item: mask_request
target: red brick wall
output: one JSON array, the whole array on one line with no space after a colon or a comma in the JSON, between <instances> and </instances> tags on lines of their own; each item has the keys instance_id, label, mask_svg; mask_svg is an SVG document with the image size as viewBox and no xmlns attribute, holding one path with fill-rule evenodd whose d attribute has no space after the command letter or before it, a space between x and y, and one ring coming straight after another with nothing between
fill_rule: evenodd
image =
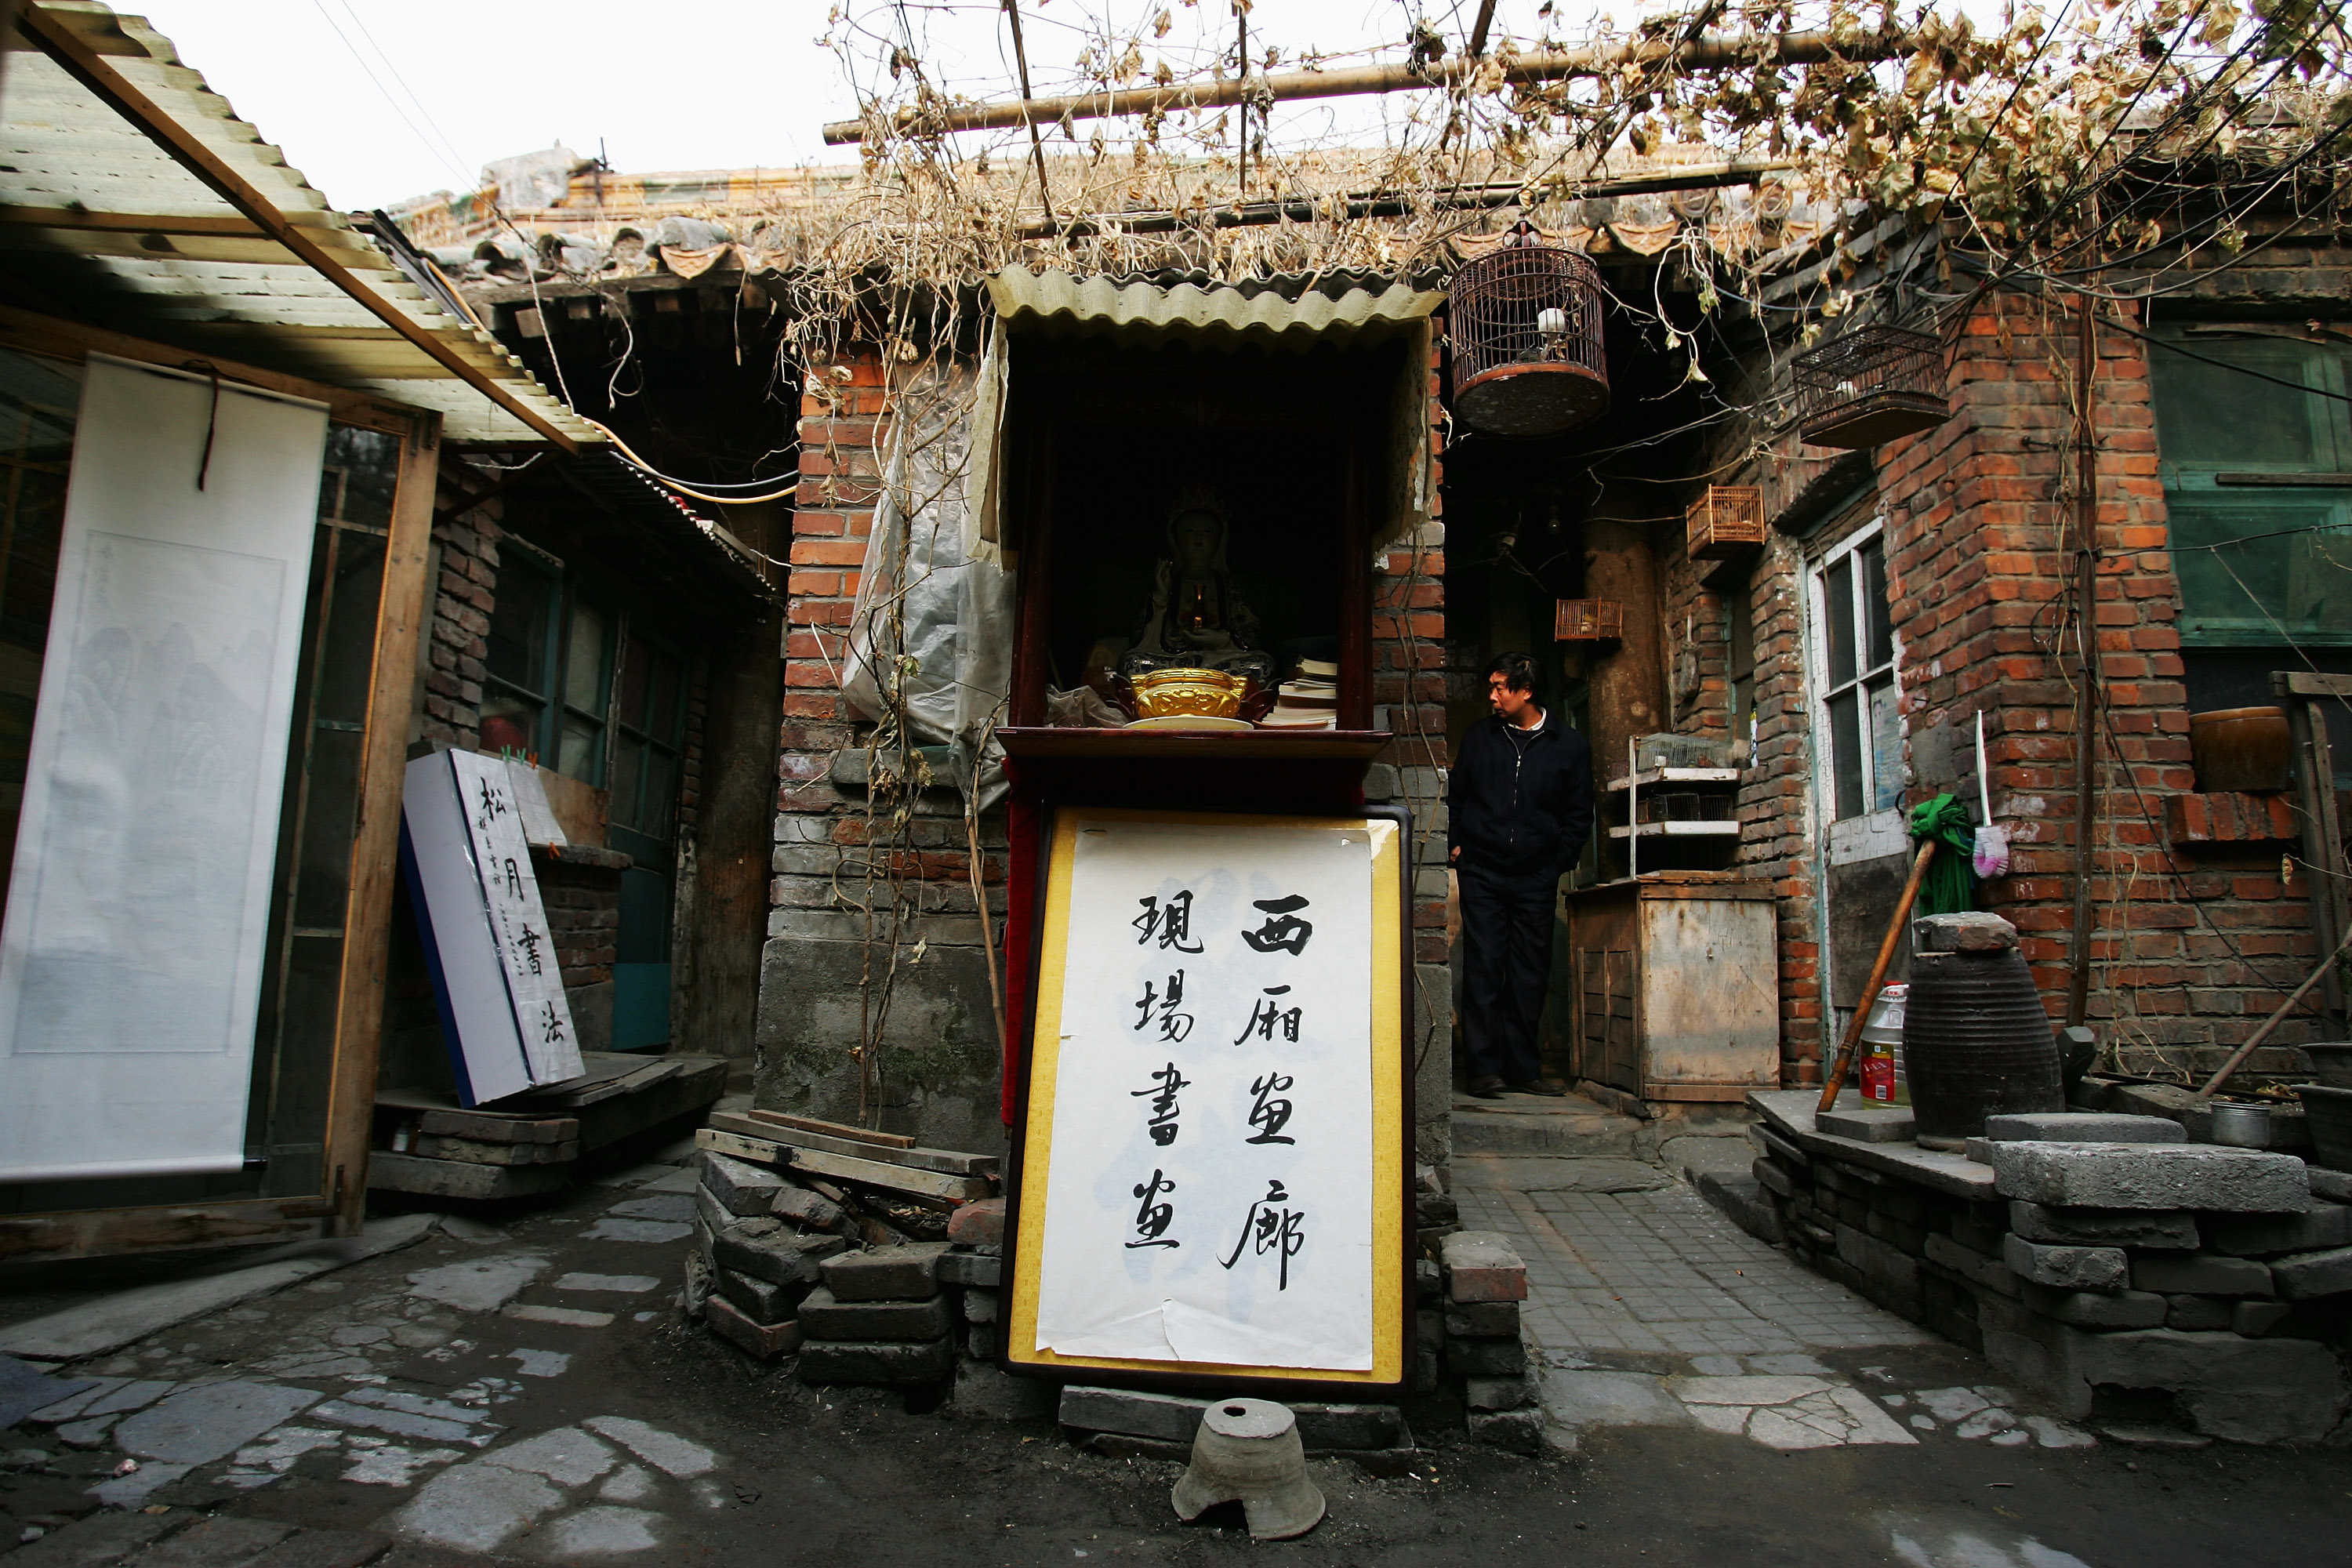
<instances>
[{"instance_id":1,"label":"red brick wall","mask_svg":"<svg viewBox=\"0 0 2352 1568\"><path fill-rule=\"evenodd\" d=\"M1884 515L1912 805L1948 790L1975 805L1974 721L1985 717L1993 809L2015 848L2011 874L1986 886L1981 901L2020 926L2025 953L2054 1017L2065 1007L2074 884L2074 657L2053 647L2073 572L2074 379L2078 318L2063 306L2005 293L1980 307L1956 341L1948 380L1954 417L1932 430L1876 450L1876 499L1821 531L1835 538L1849 522ZM2172 570L2145 352L2139 340L2111 327L2099 332L2094 402L2100 565L2095 615L2107 717L2099 744L2091 1022L2142 1062L2209 1060L2246 1037L2312 958L2305 879L2280 880L2280 844L2175 847L2166 823L2169 803L2194 791ZM1760 730L1758 757L1741 795L1741 864L1780 888L1784 1082L1818 1082L1822 1052L1820 954L1811 808L1814 761L1799 618L1801 550L1779 533L1752 578ZM1723 610L1675 549L1669 562L1669 637ZM1769 518L1818 464L1765 457L1734 479L1765 484ZM1720 685L1707 680L1703 707L1723 711ZM1706 714L1677 715L1686 731L1710 728Z\"/></svg>"}]
</instances>

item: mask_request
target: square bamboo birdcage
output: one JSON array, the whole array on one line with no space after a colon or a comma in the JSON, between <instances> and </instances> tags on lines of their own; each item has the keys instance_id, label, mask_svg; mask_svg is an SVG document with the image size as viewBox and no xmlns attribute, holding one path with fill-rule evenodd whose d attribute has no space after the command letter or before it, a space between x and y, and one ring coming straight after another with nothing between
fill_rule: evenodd
<instances>
[{"instance_id":1,"label":"square bamboo birdcage","mask_svg":"<svg viewBox=\"0 0 2352 1568\"><path fill-rule=\"evenodd\" d=\"M1692 560L1725 560L1761 547L1766 539L1762 494L1759 487L1709 485L1692 504L1686 514L1686 551Z\"/></svg>"},{"instance_id":2,"label":"square bamboo birdcage","mask_svg":"<svg viewBox=\"0 0 2352 1568\"><path fill-rule=\"evenodd\" d=\"M1802 439L1810 445L1851 449L1866 449L1937 426L1950 416L1943 388L1944 369L1941 342L1933 335L1878 322L1853 328L1831 342L1796 356L1790 363L1797 418Z\"/></svg>"},{"instance_id":3,"label":"square bamboo birdcage","mask_svg":"<svg viewBox=\"0 0 2352 1568\"><path fill-rule=\"evenodd\" d=\"M1555 640L1566 642L1593 642L1622 639L1624 626L1624 605L1620 602L1597 599L1563 599L1556 602Z\"/></svg>"}]
</instances>

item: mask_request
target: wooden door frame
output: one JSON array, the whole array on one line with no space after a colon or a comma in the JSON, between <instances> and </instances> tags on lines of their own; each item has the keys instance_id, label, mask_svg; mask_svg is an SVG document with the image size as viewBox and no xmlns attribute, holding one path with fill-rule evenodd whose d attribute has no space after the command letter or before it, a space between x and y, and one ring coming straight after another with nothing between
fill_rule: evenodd
<instances>
[{"instance_id":1,"label":"wooden door frame","mask_svg":"<svg viewBox=\"0 0 2352 1568\"><path fill-rule=\"evenodd\" d=\"M196 363L226 381L327 404L331 421L397 437L401 448L378 613L323 1142L320 1192L285 1196L0 1215L0 1264L358 1234L363 1221L373 1109L380 1049L407 735L415 709L417 649L430 606L429 564L441 447L441 415L278 373L196 356ZM192 363L188 352L73 323L0 307L0 347L80 363L93 352L184 370Z\"/></svg>"}]
</instances>

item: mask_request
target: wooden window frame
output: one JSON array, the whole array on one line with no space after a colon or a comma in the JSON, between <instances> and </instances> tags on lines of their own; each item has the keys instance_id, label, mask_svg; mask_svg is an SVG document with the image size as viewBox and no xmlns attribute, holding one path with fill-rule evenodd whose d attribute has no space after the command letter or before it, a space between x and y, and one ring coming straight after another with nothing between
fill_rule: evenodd
<instances>
[{"instance_id":1,"label":"wooden window frame","mask_svg":"<svg viewBox=\"0 0 2352 1568\"><path fill-rule=\"evenodd\" d=\"M356 1236L362 1225L394 897L402 789L423 623L429 611L429 565L442 435L440 414L279 373L214 359L113 332L0 306L0 347L78 363L94 353L182 370L194 362L229 382L325 404L331 421L397 437L401 446L376 629L352 861L319 1192L299 1195L0 1215L0 1262L29 1261L290 1239L310 1234Z\"/></svg>"},{"instance_id":2,"label":"wooden window frame","mask_svg":"<svg viewBox=\"0 0 2352 1568\"><path fill-rule=\"evenodd\" d=\"M1888 605L1887 658L1876 663L1867 661L1867 594L1861 564L1864 551L1875 543L1883 563L1886 531L1883 519L1874 519L1822 549L1807 566L1807 661L1811 680L1816 794L1831 862L1837 865L1902 848L1900 798L1905 781L1893 779L1894 805L1877 805L1884 793L1873 736L1871 700L1882 690L1897 705L1894 722L1899 727L1901 642ZM1860 810L1842 814L1838 793L1838 738L1832 705L1850 695L1857 700ZM1854 645L1854 670L1842 680L1832 679L1832 584L1839 567L1851 561L1853 567L1844 574Z\"/></svg>"}]
</instances>

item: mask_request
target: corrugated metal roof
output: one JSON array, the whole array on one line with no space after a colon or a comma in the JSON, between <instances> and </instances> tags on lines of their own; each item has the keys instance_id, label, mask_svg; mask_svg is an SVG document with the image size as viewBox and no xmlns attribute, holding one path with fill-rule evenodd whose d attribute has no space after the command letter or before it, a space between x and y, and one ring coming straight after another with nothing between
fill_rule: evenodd
<instances>
[{"instance_id":1,"label":"corrugated metal roof","mask_svg":"<svg viewBox=\"0 0 2352 1568\"><path fill-rule=\"evenodd\" d=\"M0 89L0 272L18 280L20 302L173 345L440 411L450 440L533 443L546 437L389 325L168 153L138 125L47 55L12 33ZM247 124L142 20L96 5L47 3L38 10L144 96L331 258L475 370L577 442L601 440L487 332L450 315L425 295Z\"/></svg>"},{"instance_id":2,"label":"corrugated metal roof","mask_svg":"<svg viewBox=\"0 0 2352 1568\"><path fill-rule=\"evenodd\" d=\"M1208 337L1280 338L1287 335L1354 334L1371 330L1402 328L1424 320L1445 301L1444 291L1416 289L1405 281L1391 281L1378 289L1367 285L1378 279L1351 276L1335 293L1321 286L1285 289L1264 282L1254 288L1186 281L1168 286L1141 278L1122 281L1101 276L1079 277L1067 271L1010 268L990 276L989 288L998 316L1012 322L1024 317Z\"/></svg>"}]
</instances>

